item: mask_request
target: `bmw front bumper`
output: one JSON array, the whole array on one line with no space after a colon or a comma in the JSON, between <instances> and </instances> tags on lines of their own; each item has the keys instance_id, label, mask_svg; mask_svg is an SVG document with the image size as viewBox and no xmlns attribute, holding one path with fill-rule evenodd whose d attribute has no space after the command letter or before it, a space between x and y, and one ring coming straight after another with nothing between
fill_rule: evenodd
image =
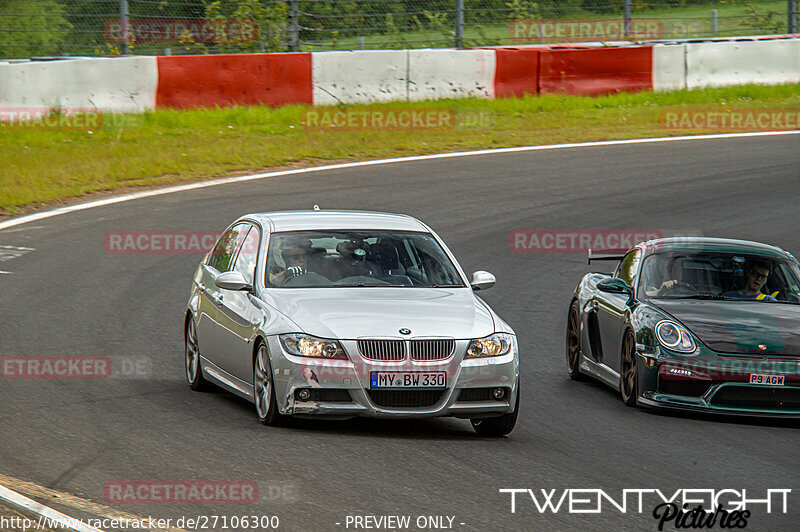
<instances>
[{"instance_id":1,"label":"bmw front bumper","mask_svg":"<svg viewBox=\"0 0 800 532\"><path fill-rule=\"evenodd\" d=\"M279 410L284 414L300 416L325 416L344 418L359 416L381 418L416 418L449 416L465 418L492 417L512 412L515 408L519 378L518 350L516 342L510 353L501 356L469 359L464 358L469 340L457 340L453 353L448 359L433 361L415 361L407 358L401 361L378 361L365 359L359 353L356 341L339 341L350 359L333 360L294 356L283 350L277 337L273 336L268 339L275 392ZM371 374L376 371L389 372L446 372L446 384L444 388L407 389L371 387ZM501 399L494 398L493 391L498 388L504 390ZM302 398L299 390L308 390L308 398Z\"/></svg>"}]
</instances>

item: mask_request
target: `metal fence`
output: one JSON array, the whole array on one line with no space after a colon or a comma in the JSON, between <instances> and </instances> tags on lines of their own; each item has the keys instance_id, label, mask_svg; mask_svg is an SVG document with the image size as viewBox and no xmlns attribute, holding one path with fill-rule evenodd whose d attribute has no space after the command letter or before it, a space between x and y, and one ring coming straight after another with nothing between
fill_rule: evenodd
<instances>
[{"instance_id":1,"label":"metal fence","mask_svg":"<svg viewBox=\"0 0 800 532\"><path fill-rule=\"evenodd\" d=\"M797 0L366 0L0 0L0 58L25 58L35 56L86 56L140 54L191 54L441 47L462 47L563 42L676 39L793 33L797 31Z\"/></svg>"}]
</instances>

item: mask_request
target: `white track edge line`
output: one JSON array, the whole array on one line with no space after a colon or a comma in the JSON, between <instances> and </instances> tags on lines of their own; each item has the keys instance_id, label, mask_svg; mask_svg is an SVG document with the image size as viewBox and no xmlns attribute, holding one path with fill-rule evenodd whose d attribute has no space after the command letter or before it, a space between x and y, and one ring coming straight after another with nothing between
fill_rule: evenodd
<instances>
[{"instance_id":1,"label":"white track edge line","mask_svg":"<svg viewBox=\"0 0 800 532\"><path fill-rule=\"evenodd\" d=\"M288 170L275 171L234 177L218 178L190 184L160 188L77 204L17 217L0 222L0 230L68 213L139 199L220 185L229 184L274 177L396 163L474 156L585 147L597 147L694 140L707 140L800 134L800 131L768 131L764 132L732 133L705 135L614 140L591 142L484 149L471 151L432 154L361 161Z\"/></svg>"},{"instance_id":2,"label":"white track edge line","mask_svg":"<svg viewBox=\"0 0 800 532\"><path fill-rule=\"evenodd\" d=\"M60 527L79 532L103 532L102 530L86 524L77 519L69 516L39 503L12 490L11 490L0 484L0 499L3 499L15 505L26 509L38 515L50 519L52 524L57 522ZM41 520L33 526L37 526L47 524Z\"/></svg>"}]
</instances>

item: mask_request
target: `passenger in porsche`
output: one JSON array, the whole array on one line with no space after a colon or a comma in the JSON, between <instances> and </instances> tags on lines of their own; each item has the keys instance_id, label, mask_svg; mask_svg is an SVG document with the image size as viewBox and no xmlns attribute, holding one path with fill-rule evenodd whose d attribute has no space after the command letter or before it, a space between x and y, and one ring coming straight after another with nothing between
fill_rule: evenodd
<instances>
[{"instance_id":1,"label":"passenger in porsche","mask_svg":"<svg viewBox=\"0 0 800 532\"><path fill-rule=\"evenodd\" d=\"M745 271L745 284L743 288L739 290L732 290L721 295L725 297L763 301L778 301L773 295L763 293L762 290L768 279L770 271L770 265L764 261L751 261L748 265Z\"/></svg>"}]
</instances>

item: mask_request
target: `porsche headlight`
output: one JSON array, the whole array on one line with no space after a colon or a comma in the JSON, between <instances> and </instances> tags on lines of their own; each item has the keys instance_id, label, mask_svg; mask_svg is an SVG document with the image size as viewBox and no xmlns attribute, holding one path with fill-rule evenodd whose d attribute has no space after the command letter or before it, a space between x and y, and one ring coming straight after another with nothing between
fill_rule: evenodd
<instances>
[{"instance_id":1,"label":"porsche headlight","mask_svg":"<svg viewBox=\"0 0 800 532\"><path fill-rule=\"evenodd\" d=\"M303 334L294 333L288 334L278 335L282 346L285 351L293 355L307 357L312 357L332 359L347 359L346 355L340 344L334 340L325 339Z\"/></svg>"},{"instance_id":2,"label":"porsche headlight","mask_svg":"<svg viewBox=\"0 0 800 532\"><path fill-rule=\"evenodd\" d=\"M660 344L667 349L684 354L690 354L696 352L697 346L692 336L686 328L671 320L663 320L657 323L655 330L656 336Z\"/></svg>"},{"instance_id":3,"label":"porsche headlight","mask_svg":"<svg viewBox=\"0 0 800 532\"><path fill-rule=\"evenodd\" d=\"M505 333L497 333L480 339L472 340L467 349L466 358L489 357L507 354L511 350L513 343L513 335Z\"/></svg>"}]
</instances>

